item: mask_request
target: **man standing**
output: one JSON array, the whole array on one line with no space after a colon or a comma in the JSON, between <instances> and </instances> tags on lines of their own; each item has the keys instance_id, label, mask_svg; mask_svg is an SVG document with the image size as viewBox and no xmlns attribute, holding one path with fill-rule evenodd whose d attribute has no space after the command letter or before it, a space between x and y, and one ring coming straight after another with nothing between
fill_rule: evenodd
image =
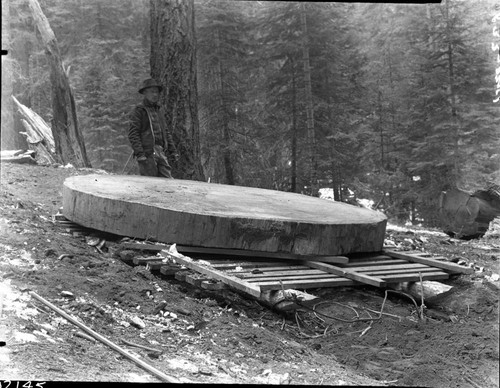
<instances>
[{"instance_id":1,"label":"man standing","mask_svg":"<svg viewBox=\"0 0 500 388\"><path fill-rule=\"evenodd\" d=\"M163 88L155 79L146 79L138 92L144 96L143 102L135 107L130 116L130 123L128 136L136 158L138 162L140 174L144 176L155 176L168 178L172 178L171 171L171 167L166 156L166 152L178 161L179 156L173 143L172 137L166 126L164 109L158 105L160 93Z\"/></svg>"}]
</instances>

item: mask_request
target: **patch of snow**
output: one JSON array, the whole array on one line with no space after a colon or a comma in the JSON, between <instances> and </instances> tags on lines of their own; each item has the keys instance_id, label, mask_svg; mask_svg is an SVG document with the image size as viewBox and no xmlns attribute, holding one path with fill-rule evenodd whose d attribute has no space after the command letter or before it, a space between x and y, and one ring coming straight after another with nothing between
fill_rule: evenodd
<instances>
[{"instance_id":1,"label":"patch of snow","mask_svg":"<svg viewBox=\"0 0 500 388\"><path fill-rule=\"evenodd\" d=\"M168 360L168 364L170 368L175 369L179 369L193 373L199 372L198 371L198 367L194 364L184 359L177 358L177 359Z\"/></svg>"},{"instance_id":2,"label":"patch of snow","mask_svg":"<svg viewBox=\"0 0 500 388\"><path fill-rule=\"evenodd\" d=\"M3 244L0 243L0 247L1 249L5 249L7 251L11 251L15 249L11 247L11 246ZM0 220L4 220L2 219L0 219Z\"/></svg>"},{"instance_id":3,"label":"patch of snow","mask_svg":"<svg viewBox=\"0 0 500 388\"><path fill-rule=\"evenodd\" d=\"M356 199L357 203L363 207L369 209L373 209L373 207L375 203L373 200L365 199Z\"/></svg>"},{"instance_id":4,"label":"patch of snow","mask_svg":"<svg viewBox=\"0 0 500 388\"><path fill-rule=\"evenodd\" d=\"M323 199L334 200L333 188L320 188L319 190L320 198Z\"/></svg>"},{"instance_id":5,"label":"patch of snow","mask_svg":"<svg viewBox=\"0 0 500 388\"><path fill-rule=\"evenodd\" d=\"M421 234L432 235L440 237L449 237L443 232L432 230L423 229L407 227L402 227L394 224L388 223L386 227L387 232L388 231L405 232L413 232L417 234Z\"/></svg>"},{"instance_id":6,"label":"patch of snow","mask_svg":"<svg viewBox=\"0 0 500 388\"><path fill-rule=\"evenodd\" d=\"M145 382L150 382L152 381L150 376L148 375L141 375L134 373L131 372L127 374L127 378L126 381L129 382L134 382L138 383Z\"/></svg>"},{"instance_id":7,"label":"patch of snow","mask_svg":"<svg viewBox=\"0 0 500 388\"><path fill-rule=\"evenodd\" d=\"M36 335L30 333L16 332L14 334L14 338L16 342L18 341L23 343L26 342L40 342L36 336Z\"/></svg>"},{"instance_id":8,"label":"patch of snow","mask_svg":"<svg viewBox=\"0 0 500 388\"><path fill-rule=\"evenodd\" d=\"M6 365L10 363L10 352L8 348L6 347L1 347L0 350L0 365L2 365L2 368Z\"/></svg>"}]
</instances>

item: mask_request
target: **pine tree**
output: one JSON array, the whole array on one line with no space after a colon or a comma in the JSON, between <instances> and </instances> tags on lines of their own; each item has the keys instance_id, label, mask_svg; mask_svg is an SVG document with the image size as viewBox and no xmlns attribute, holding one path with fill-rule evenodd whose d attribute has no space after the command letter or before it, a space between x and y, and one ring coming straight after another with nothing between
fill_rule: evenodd
<instances>
[{"instance_id":1,"label":"pine tree","mask_svg":"<svg viewBox=\"0 0 500 388\"><path fill-rule=\"evenodd\" d=\"M196 4L198 46L200 98L200 104L203 115L204 149L210 162L208 167L214 179L229 184L234 184L239 181L238 172L241 156L236 147L236 142L244 142L245 133L241 127L245 125L246 119L243 108L247 79L245 70L245 63L248 59L252 34L248 26L247 9L239 3L230 3L215 1L204 1Z\"/></svg>"}]
</instances>

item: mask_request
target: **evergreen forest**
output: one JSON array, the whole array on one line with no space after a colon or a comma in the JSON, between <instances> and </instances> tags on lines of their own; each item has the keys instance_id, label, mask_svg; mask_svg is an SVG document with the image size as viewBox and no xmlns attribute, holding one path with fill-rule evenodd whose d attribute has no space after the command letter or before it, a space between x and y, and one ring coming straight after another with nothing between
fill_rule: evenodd
<instances>
[{"instance_id":1,"label":"evergreen forest","mask_svg":"<svg viewBox=\"0 0 500 388\"><path fill-rule=\"evenodd\" d=\"M436 207L440 192L456 187L466 190L483 188L490 183L500 183L500 102L494 102L499 53L494 51L495 8L495 0L444 0L438 4L419 4L194 0L201 164L209 182L265 188L315 195L319 188L330 188L335 200L350 202L363 198L372 200L373 208L382 210L393 220L436 225ZM149 0L39 0L40 4L54 31L75 98L79 123L92 167L116 173L137 174L128 139L128 116L133 106L142 100L137 91L142 81L150 76L151 32ZM9 5L10 56L13 96L51 123L50 79L47 59L26 0L1 0ZM22 132L22 125L16 115L15 127Z\"/></svg>"}]
</instances>

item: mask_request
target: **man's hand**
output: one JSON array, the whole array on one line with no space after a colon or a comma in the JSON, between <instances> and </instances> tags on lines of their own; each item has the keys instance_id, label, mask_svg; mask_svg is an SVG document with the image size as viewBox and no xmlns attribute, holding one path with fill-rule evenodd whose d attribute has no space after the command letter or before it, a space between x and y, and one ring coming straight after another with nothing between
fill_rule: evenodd
<instances>
[{"instance_id":1,"label":"man's hand","mask_svg":"<svg viewBox=\"0 0 500 388\"><path fill-rule=\"evenodd\" d=\"M138 162L143 162L147 160L146 156L139 156L137 159Z\"/></svg>"}]
</instances>

